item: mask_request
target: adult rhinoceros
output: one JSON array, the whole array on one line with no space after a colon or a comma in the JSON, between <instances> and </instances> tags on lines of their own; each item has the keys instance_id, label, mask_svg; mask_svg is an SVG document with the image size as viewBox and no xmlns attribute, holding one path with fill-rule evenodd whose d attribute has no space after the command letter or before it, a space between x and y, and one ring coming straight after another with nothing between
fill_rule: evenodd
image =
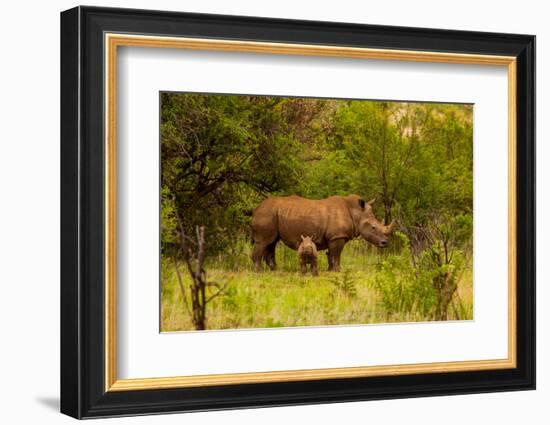
<instances>
[{"instance_id":1,"label":"adult rhinoceros","mask_svg":"<svg viewBox=\"0 0 550 425\"><path fill-rule=\"evenodd\" d=\"M261 261L264 260L272 270L276 268L275 257L275 248L280 239L290 248L297 249L302 235L313 236L316 245L318 250L327 250L329 270L340 271L340 255L346 243L352 239L361 236L369 242L379 247L385 247L394 229L394 222L386 226L376 219L372 210L374 200L367 202L355 194L347 196L334 196L320 200L311 200L299 196L277 197L271 197L266 199L253 211L251 225L254 245L252 259L257 269L261 269Z\"/></svg>"}]
</instances>

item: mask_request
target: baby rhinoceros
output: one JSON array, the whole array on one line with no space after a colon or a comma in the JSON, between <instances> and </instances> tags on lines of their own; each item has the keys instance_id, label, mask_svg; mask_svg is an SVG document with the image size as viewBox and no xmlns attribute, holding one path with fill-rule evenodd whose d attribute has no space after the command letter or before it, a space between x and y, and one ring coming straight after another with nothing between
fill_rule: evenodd
<instances>
[{"instance_id":1,"label":"baby rhinoceros","mask_svg":"<svg viewBox=\"0 0 550 425\"><path fill-rule=\"evenodd\" d=\"M317 258L318 254L317 249L312 237L308 236L301 235L302 240L298 247L298 252L300 261L301 273L304 274L307 272L307 265L309 264L311 267L311 271L314 276L318 276L317 263Z\"/></svg>"}]
</instances>

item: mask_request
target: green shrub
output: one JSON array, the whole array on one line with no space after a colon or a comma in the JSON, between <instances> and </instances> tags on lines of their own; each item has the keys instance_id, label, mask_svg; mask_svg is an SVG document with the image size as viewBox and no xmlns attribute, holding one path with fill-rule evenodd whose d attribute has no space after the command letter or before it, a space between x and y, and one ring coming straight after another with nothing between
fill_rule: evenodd
<instances>
[{"instance_id":1,"label":"green shrub","mask_svg":"<svg viewBox=\"0 0 550 425\"><path fill-rule=\"evenodd\" d=\"M407 237L402 233L396 232L395 236L403 247L401 253L389 256L379 263L377 273L374 279L374 285L380 294L388 319L393 315L401 316L415 313L427 318L431 317L436 301L436 297L430 273L423 272L414 266L411 256Z\"/></svg>"},{"instance_id":2,"label":"green shrub","mask_svg":"<svg viewBox=\"0 0 550 425\"><path fill-rule=\"evenodd\" d=\"M433 225L425 229L424 233L428 241L421 251L411 255L410 242L405 234L396 231L395 237L402 248L400 254L387 256L378 266L378 272L374 279L374 285L380 294L381 298L389 319L393 316L404 316L417 320L419 315L425 320L448 320L448 310L456 293L459 279L466 266L466 260L462 251L456 247L461 238L460 230L464 227L469 228L467 224L460 227L455 226L455 222L461 223L464 219L460 216L448 225ZM465 307L459 299L458 306L452 305L456 320L471 316L470 312L471 308Z\"/></svg>"},{"instance_id":3,"label":"green shrub","mask_svg":"<svg viewBox=\"0 0 550 425\"><path fill-rule=\"evenodd\" d=\"M357 297L357 289L355 284L354 279L351 274L350 270L347 269L340 274L328 280L336 286L336 288L340 291L351 298Z\"/></svg>"}]
</instances>

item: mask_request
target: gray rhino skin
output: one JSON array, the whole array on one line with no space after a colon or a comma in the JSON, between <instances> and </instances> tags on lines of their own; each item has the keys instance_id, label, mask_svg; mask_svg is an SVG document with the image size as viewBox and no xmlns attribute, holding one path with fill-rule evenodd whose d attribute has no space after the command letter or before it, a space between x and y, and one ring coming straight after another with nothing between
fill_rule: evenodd
<instances>
[{"instance_id":1,"label":"gray rhino skin","mask_svg":"<svg viewBox=\"0 0 550 425\"><path fill-rule=\"evenodd\" d=\"M320 200L311 200L299 196L277 197L271 197L264 200L253 212L251 224L254 247L252 255L252 259L257 270L261 269L262 259L273 271L276 267L275 258L275 247L280 240L295 251L301 242L301 235L312 236L318 250L327 250L329 270L334 271L340 271L340 255L346 243L359 236L378 247L386 247L389 237L393 232L395 226L394 222L386 226L375 217L372 208L373 200L366 202L358 195L334 196Z\"/></svg>"}]
</instances>

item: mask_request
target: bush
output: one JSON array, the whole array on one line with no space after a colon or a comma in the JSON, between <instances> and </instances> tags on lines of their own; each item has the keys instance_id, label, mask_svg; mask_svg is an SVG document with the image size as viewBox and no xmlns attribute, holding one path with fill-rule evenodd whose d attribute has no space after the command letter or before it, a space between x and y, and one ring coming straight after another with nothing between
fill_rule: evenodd
<instances>
[{"instance_id":1,"label":"bush","mask_svg":"<svg viewBox=\"0 0 550 425\"><path fill-rule=\"evenodd\" d=\"M394 238L399 239L402 250L399 254L389 256L378 265L378 271L374 280L374 286L380 293L389 321L392 315L401 316L415 314L428 318L432 316L436 301L435 293L429 273L424 273L414 266L410 252L408 239L402 232L396 232Z\"/></svg>"},{"instance_id":2,"label":"bush","mask_svg":"<svg viewBox=\"0 0 550 425\"><path fill-rule=\"evenodd\" d=\"M374 280L374 285L380 294L389 320L394 316L403 316L418 320L418 314L425 320L447 320L447 313L452 300L456 292L459 278L465 267L465 258L462 252L455 247L450 256L448 245L454 234L449 232L449 225L436 228L445 230L440 233L447 238L442 240L434 237L424 249L413 257L411 253L410 242L405 234L397 232L395 238L400 239L400 244L403 248L399 254L389 256L378 265L378 272ZM464 314L459 303L459 309L455 309L455 314L459 320Z\"/></svg>"},{"instance_id":3,"label":"bush","mask_svg":"<svg viewBox=\"0 0 550 425\"><path fill-rule=\"evenodd\" d=\"M357 297L357 289L353 278L350 271L346 269L343 273L329 280L336 286L336 288L340 291L344 293L347 297L353 298Z\"/></svg>"}]
</instances>

